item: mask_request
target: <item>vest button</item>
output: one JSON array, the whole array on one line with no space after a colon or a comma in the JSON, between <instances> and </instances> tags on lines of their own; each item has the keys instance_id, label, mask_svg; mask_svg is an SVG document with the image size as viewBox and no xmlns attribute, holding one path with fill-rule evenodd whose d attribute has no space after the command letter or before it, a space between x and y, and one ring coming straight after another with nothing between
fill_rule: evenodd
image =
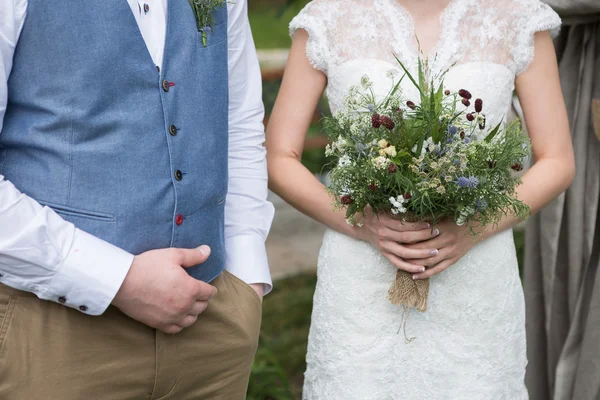
<instances>
[{"instance_id":1,"label":"vest button","mask_svg":"<svg viewBox=\"0 0 600 400\"><path fill-rule=\"evenodd\" d=\"M181 181L183 177L183 175L181 171L180 170L176 170L175 173L175 178L177 181Z\"/></svg>"},{"instance_id":2,"label":"vest button","mask_svg":"<svg viewBox=\"0 0 600 400\"><path fill-rule=\"evenodd\" d=\"M178 214L175 219L176 226L177 225L179 226L182 225L184 219L183 216L184 215Z\"/></svg>"},{"instance_id":3,"label":"vest button","mask_svg":"<svg viewBox=\"0 0 600 400\"><path fill-rule=\"evenodd\" d=\"M169 82L167 80L163 80L162 83L162 87L165 92L168 92L169 90L169 86L170 88Z\"/></svg>"},{"instance_id":4,"label":"vest button","mask_svg":"<svg viewBox=\"0 0 600 400\"><path fill-rule=\"evenodd\" d=\"M169 128L169 132L171 136L176 136L177 134L177 129L175 125L170 125Z\"/></svg>"}]
</instances>

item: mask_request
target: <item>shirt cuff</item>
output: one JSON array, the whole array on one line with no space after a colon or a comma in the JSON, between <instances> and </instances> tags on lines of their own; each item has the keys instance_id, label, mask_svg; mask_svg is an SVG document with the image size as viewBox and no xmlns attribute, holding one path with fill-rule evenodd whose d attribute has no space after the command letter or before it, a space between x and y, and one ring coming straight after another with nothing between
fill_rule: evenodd
<instances>
[{"instance_id":1,"label":"shirt cuff","mask_svg":"<svg viewBox=\"0 0 600 400\"><path fill-rule=\"evenodd\" d=\"M268 294L272 289L272 281L269 268L265 244L262 238L249 235L232 236L225 239L226 251L226 270L248 284L264 284L264 295Z\"/></svg>"},{"instance_id":2,"label":"shirt cuff","mask_svg":"<svg viewBox=\"0 0 600 400\"><path fill-rule=\"evenodd\" d=\"M122 284L133 261L133 255L113 245L83 231L76 229L72 248L53 278L47 289L41 297L46 300L57 302L90 315L101 315L111 303Z\"/></svg>"}]
</instances>

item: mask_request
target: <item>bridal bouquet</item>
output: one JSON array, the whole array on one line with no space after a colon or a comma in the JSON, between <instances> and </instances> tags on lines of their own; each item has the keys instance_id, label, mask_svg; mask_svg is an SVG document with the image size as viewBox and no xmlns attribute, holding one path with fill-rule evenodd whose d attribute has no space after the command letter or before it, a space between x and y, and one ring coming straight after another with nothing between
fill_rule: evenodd
<instances>
[{"instance_id":1,"label":"bridal bouquet","mask_svg":"<svg viewBox=\"0 0 600 400\"><path fill-rule=\"evenodd\" d=\"M465 89L454 92L444 88L443 75L436 80L428 78L427 64L419 61L418 77L414 78L398 59L404 73L398 82L390 71L393 84L386 96L381 99L375 97L370 79L364 75L360 84L351 88L343 110L324 120L324 129L333 142L326 149L334 164L331 174L330 193L334 196L336 207L346 209L347 222L356 224L356 216L370 206L377 213L389 212L406 222L428 222L433 224L450 217L459 225L467 225L473 235L476 226L492 226L509 213L525 219L529 214L530 209L515 196L515 190L521 180L511 172L521 170L523 161L530 153L529 139L522 134L518 120L503 127L502 122L491 128L487 126L483 102ZM389 292L389 299L394 304L425 311L429 286L428 280L414 281L410 273L399 270ZM420 99L405 99L399 87L403 79L410 79L420 94ZM434 81L442 82L434 87Z\"/></svg>"}]
</instances>

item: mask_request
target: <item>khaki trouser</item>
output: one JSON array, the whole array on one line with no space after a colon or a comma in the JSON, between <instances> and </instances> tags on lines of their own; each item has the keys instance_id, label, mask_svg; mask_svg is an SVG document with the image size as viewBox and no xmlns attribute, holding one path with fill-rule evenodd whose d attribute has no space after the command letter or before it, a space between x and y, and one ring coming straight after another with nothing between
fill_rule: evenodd
<instances>
[{"instance_id":1,"label":"khaki trouser","mask_svg":"<svg viewBox=\"0 0 600 400\"><path fill-rule=\"evenodd\" d=\"M183 400L211 399L236 400L245 398L252 362L257 347L261 313L261 303L256 293L247 285L229 273L225 272L212 283L219 289L217 295L212 298L207 309L194 325L175 335L166 334L152 329L129 318L112 306L101 316L89 316L58 304L40 300L30 293L22 292L0 285L0 400L118 400L161 399Z\"/></svg>"}]
</instances>

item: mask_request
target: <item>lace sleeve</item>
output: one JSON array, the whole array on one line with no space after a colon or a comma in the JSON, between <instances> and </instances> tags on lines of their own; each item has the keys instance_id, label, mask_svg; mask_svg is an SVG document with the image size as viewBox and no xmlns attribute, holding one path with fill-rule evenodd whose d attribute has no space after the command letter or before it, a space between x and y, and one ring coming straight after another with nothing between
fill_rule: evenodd
<instances>
[{"instance_id":1,"label":"lace sleeve","mask_svg":"<svg viewBox=\"0 0 600 400\"><path fill-rule=\"evenodd\" d=\"M289 31L292 38L297 30L302 29L308 33L308 41L306 45L306 54L312 66L318 70L327 73L329 56L328 55L327 33L326 28L326 10L323 3L318 0L310 3L292 20L289 26Z\"/></svg>"},{"instance_id":2,"label":"lace sleeve","mask_svg":"<svg viewBox=\"0 0 600 400\"><path fill-rule=\"evenodd\" d=\"M512 18L515 35L512 45L512 68L516 76L527 70L534 58L534 36L536 32L549 31L553 38L557 36L560 30L561 20L557 13L552 10L548 5L544 4L537 0L527 0L525 1L519 0L519 7L515 9Z\"/></svg>"}]
</instances>

